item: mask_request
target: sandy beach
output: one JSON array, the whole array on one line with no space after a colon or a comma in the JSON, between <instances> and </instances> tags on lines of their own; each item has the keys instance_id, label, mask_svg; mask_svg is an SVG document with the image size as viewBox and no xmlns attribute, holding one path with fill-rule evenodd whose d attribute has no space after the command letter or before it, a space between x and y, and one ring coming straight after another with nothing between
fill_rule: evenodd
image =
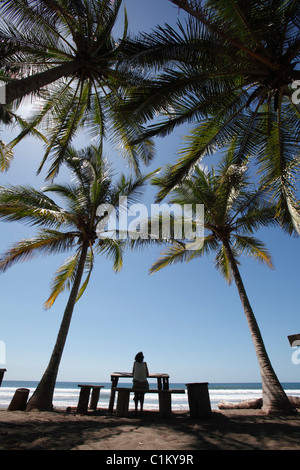
<instances>
[{"instance_id":1,"label":"sandy beach","mask_svg":"<svg viewBox=\"0 0 300 470\"><path fill-rule=\"evenodd\" d=\"M50 412L29 412L0 410L0 450L93 450L118 451L131 450L135 451L152 450L184 451L211 450L300 450L300 417L299 413L294 416L266 416L258 410L230 410L214 411L210 419L190 419L189 413L177 412L169 419L160 418L157 412L145 411L142 416L136 416L132 411L127 418L120 418L113 414L109 415L106 410L100 410L86 415L82 415L60 411Z\"/></svg>"}]
</instances>

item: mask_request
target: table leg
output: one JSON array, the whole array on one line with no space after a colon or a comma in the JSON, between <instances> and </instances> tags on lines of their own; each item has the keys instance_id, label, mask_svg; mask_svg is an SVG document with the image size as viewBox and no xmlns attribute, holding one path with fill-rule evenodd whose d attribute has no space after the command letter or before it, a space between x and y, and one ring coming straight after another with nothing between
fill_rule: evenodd
<instances>
[{"instance_id":1,"label":"table leg","mask_svg":"<svg viewBox=\"0 0 300 470\"><path fill-rule=\"evenodd\" d=\"M96 386L92 388L92 393L90 401L89 408L95 410L97 409L97 406L100 394L100 386Z\"/></svg>"},{"instance_id":2,"label":"table leg","mask_svg":"<svg viewBox=\"0 0 300 470\"><path fill-rule=\"evenodd\" d=\"M82 414L83 414L87 413L88 407L89 398L90 394L91 386L82 386L81 389L79 397L79 399L77 407L77 413Z\"/></svg>"},{"instance_id":3,"label":"table leg","mask_svg":"<svg viewBox=\"0 0 300 470\"><path fill-rule=\"evenodd\" d=\"M163 377L163 390L168 390L169 388L169 381L168 377Z\"/></svg>"},{"instance_id":4,"label":"table leg","mask_svg":"<svg viewBox=\"0 0 300 470\"><path fill-rule=\"evenodd\" d=\"M115 392L114 388L117 387L118 381L118 377L115 377L110 380L112 380L111 391L109 406L108 411L110 412L108 413L113 413L114 406Z\"/></svg>"}]
</instances>

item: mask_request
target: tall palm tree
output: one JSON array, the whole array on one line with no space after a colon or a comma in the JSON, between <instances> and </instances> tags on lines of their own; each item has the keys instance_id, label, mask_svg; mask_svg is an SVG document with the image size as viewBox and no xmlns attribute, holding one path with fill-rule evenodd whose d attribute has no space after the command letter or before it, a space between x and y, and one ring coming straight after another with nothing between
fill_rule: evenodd
<instances>
[{"instance_id":1,"label":"tall palm tree","mask_svg":"<svg viewBox=\"0 0 300 470\"><path fill-rule=\"evenodd\" d=\"M216 252L215 264L229 284L234 279L245 313L261 371L263 402L263 409L266 413L281 412L289 412L293 409L274 371L270 361L240 273L238 257L242 254L247 254L272 267L271 257L263 243L252 235L260 228L276 224L275 213L275 208L267 202L263 191L256 190L249 182L246 169L234 164L234 158L232 154L227 156L220 166L218 170L204 171L197 167L190 179L183 182L170 194L171 204L188 205L204 204L204 221L194 221L195 224L204 224L204 235L203 240L193 243L186 241L174 240L169 247L153 265L150 269L152 273L157 271L176 262L189 262L211 252ZM160 187L165 184L164 180L157 178L152 182Z\"/></svg>"},{"instance_id":2,"label":"tall palm tree","mask_svg":"<svg viewBox=\"0 0 300 470\"><path fill-rule=\"evenodd\" d=\"M129 69L125 72L119 73L115 65L122 58L122 39L115 40L111 32L116 24L122 0L101 0L97 1L81 0L2 0L0 7L1 18L0 25L0 45L3 41L7 46L1 62L1 80L6 81L6 103L20 104L25 96L31 96L33 100L31 117L22 123L22 131L7 147L8 156L11 149L26 135L36 128L42 129L48 140L43 162L51 155L53 161L48 175L49 179L55 175L63 158L65 150L79 130L84 128L93 138L101 139L112 128L110 136L128 158L135 170L139 171L140 162L148 163L154 153L151 141L146 141L133 147L129 144L139 133L139 125L137 121L130 127L130 136L119 121L117 126L114 103L124 97L129 82L134 83L134 72ZM126 38L128 22L125 10L124 32L122 37Z\"/></svg>"},{"instance_id":3,"label":"tall palm tree","mask_svg":"<svg viewBox=\"0 0 300 470\"><path fill-rule=\"evenodd\" d=\"M51 307L58 295L66 289L70 289L70 293L54 348L48 365L41 380L27 405L27 409L51 410L54 389L57 375L75 304L86 288L94 263L95 255L102 254L112 259L114 271L119 271L122 266L122 254L126 241L112 238L105 238L105 234L98 239L96 232L99 223L103 218L103 214L97 213L98 207L103 204L110 204L116 207L120 196L127 196L129 201L138 198L147 177L142 177L135 179L122 177L114 184L111 169L102 157L102 148L89 147L85 150L77 152L70 149L66 158L66 164L72 172L72 182L68 184L53 184L40 191L27 187L0 187L0 218L4 221L21 221L32 226L38 226L42 228L35 237L19 241L0 257L0 268L2 272L18 262L26 260L40 254L49 255L60 253L73 249L74 253L59 268L54 278L50 295L45 304L47 308ZM66 202L65 207L61 207L48 196L49 192L63 198ZM81 284L84 271L88 272L86 280Z\"/></svg>"},{"instance_id":4,"label":"tall palm tree","mask_svg":"<svg viewBox=\"0 0 300 470\"><path fill-rule=\"evenodd\" d=\"M300 216L294 177L299 175L300 131L300 109L294 94L296 81L300 79L299 63L300 59L300 3L296 0L261 0L169 0L184 10L188 17L185 24L179 22L176 29L168 25L159 27L150 34L141 34L134 40L127 41L127 48L133 56L132 63L156 73L133 89L126 103L120 103L122 112L149 125L143 136L148 138L155 135L165 136L183 123L194 123L176 163L169 169L165 194L191 173L203 157L210 155L218 149L230 146L233 137L237 137L235 153L236 163L241 163L251 155L258 169L264 185L269 186L272 197L278 202L277 210L282 222L290 232L300 232Z\"/></svg>"}]
</instances>

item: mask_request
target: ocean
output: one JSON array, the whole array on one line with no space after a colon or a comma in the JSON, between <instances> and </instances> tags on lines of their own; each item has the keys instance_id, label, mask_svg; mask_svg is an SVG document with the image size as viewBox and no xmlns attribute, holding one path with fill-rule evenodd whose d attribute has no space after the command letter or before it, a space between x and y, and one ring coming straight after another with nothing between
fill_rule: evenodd
<instances>
[{"instance_id":1,"label":"ocean","mask_svg":"<svg viewBox=\"0 0 300 470\"><path fill-rule=\"evenodd\" d=\"M218 409L218 403L223 400L229 402L236 402L251 399L262 398L261 383L212 383L208 385L211 406L212 410ZM53 399L54 408L63 410L69 407L75 407L77 406L80 389L77 382L57 382ZM31 381L7 381L3 380L0 390L0 409L6 409L9 405L14 394L17 388L26 388L30 389L29 398L39 382ZM187 392L184 394L172 394L172 409L179 411L189 411ZM98 407L107 409L109 402L111 382L102 383L92 383L95 385L102 385L106 388L101 389ZM145 396L144 410L158 410L158 398L156 394L149 394ZM287 394L300 397L300 383L281 383ZM182 383L171 383L169 388L182 389L187 387ZM122 386L132 387L131 383L122 382ZM130 409L134 409L134 402L130 399ZM156 383L150 383L150 387L156 388Z\"/></svg>"}]
</instances>

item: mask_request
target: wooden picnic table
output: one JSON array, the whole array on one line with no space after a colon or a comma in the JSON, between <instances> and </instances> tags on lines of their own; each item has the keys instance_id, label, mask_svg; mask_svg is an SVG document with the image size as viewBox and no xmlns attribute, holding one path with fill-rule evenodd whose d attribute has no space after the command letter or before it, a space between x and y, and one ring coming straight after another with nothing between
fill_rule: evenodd
<instances>
[{"instance_id":1,"label":"wooden picnic table","mask_svg":"<svg viewBox=\"0 0 300 470\"><path fill-rule=\"evenodd\" d=\"M131 378L132 380L133 374L129 372L115 372L111 374L111 381L112 383L111 388L111 392L109 406L109 412L112 413L114 408L115 393L115 389L118 385L118 382L120 378ZM152 374L149 374L148 378L156 378L157 380L157 388L160 390L169 390L169 375L165 373L156 373Z\"/></svg>"}]
</instances>

